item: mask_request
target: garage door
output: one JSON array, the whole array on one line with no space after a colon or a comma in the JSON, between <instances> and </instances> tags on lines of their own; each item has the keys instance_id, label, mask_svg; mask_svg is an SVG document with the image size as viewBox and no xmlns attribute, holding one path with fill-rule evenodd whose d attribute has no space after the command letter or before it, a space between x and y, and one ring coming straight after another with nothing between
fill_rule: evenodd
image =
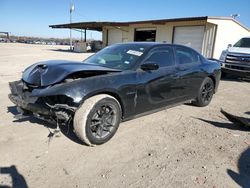
<instances>
[{"instance_id":1,"label":"garage door","mask_svg":"<svg viewBox=\"0 0 250 188\"><path fill-rule=\"evenodd\" d=\"M202 52L202 46L204 33L205 27L203 26L179 26L174 28L174 38L173 43L178 44L186 45L195 49L199 52Z\"/></svg>"},{"instance_id":2,"label":"garage door","mask_svg":"<svg viewBox=\"0 0 250 188\"><path fill-rule=\"evenodd\" d=\"M117 29L109 29L108 32L108 45L111 45L117 43L121 43L122 41L122 31Z\"/></svg>"}]
</instances>

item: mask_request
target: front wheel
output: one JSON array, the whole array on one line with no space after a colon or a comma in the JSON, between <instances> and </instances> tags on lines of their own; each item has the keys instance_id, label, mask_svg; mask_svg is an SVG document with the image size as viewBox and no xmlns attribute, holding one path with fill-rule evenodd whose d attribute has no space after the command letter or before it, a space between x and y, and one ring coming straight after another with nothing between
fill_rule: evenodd
<instances>
[{"instance_id":1,"label":"front wheel","mask_svg":"<svg viewBox=\"0 0 250 188\"><path fill-rule=\"evenodd\" d=\"M202 107L206 106L211 102L214 92L214 84L212 79L208 77L203 81L203 83L201 85L198 95L198 96L194 102L192 103L195 104L197 106Z\"/></svg>"},{"instance_id":2,"label":"front wheel","mask_svg":"<svg viewBox=\"0 0 250 188\"><path fill-rule=\"evenodd\" d=\"M118 101L113 97L109 95L104 94L100 94L92 97L86 100L78 110L76 111L74 119L74 130L79 139L86 143L86 144L91 146L95 145L99 145L104 143L111 139L114 135L118 128L120 123L122 111L121 112L121 107Z\"/></svg>"}]
</instances>

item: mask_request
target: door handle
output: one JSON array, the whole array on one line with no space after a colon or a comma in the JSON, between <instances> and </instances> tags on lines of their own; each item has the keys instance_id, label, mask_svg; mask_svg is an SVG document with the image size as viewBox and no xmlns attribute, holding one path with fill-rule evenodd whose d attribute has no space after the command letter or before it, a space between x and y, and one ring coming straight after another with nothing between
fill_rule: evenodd
<instances>
[{"instance_id":1,"label":"door handle","mask_svg":"<svg viewBox=\"0 0 250 188\"><path fill-rule=\"evenodd\" d=\"M180 78L180 74L178 73L176 73L172 75L172 78L176 78L174 79Z\"/></svg>"}]
</instances>

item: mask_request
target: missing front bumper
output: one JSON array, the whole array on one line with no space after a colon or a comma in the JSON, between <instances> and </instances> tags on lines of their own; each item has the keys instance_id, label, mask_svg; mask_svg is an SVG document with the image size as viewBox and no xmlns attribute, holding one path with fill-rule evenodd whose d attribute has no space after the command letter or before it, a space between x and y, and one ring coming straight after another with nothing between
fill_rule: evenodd
<instances>
[{"instance_id":1,"label":"missing front bumper","mask_svg":"<svg viewBox=\"0 0 250 188\"><path fill-rule=\"evenodd\" d=\"M16 105L20 116L25 115L32 115L41 119L46 119L63 122L67 122L71 119L74 114L76 107L74 106L68 105L68 103L59 103L62 101L59 100L65 101L69 99L62 96L37 97L32 97L32 92L34 88L27 86L28 85L21 80L20 81L10 82L9 85L11 92L12 93L8 95L10 100ZM57 100L61 101L58 103L57 104ZM51 104L54 102L56 104Z\"/></svg>"},{"instance_id":2,"label":"missing front bumper","mask_svg":"<svg viewBox=\"0 0 250 188\"><path fill-rule=\"evenodd\" d=\"M11 94L9 94L9 99L16 105L22 109L29 111L33 113L49 116L50 116L54 115L53 111L52 111L48 108L47 108L44 106L39 104L33 103L29 103L22 99L17 95Z\"/></svg>"},{"instance_id":3,"label":"missing front bumper","mask_svg":"<svg viewBox=\"0 0 250 188\"><path fill-rule=\"evenodd\" d=\"M54 113L49 108L42 104L37 103L38 98L29 96L31 95L31 91L29 91L29 88L24 84L22 80L17 81L11 82L10 81L9 85L11 92L12 93L8 95L9 99L18 107L33 114L38 114L48 116L54 115Z\"/></svg>"}]
</instances>

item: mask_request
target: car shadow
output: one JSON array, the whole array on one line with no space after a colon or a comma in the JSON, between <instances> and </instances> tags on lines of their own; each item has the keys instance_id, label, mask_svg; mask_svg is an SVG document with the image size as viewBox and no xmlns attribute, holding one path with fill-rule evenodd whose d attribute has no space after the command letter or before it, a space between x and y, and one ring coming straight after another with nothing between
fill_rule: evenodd
<instances>
[{"instance_id":1,"label":"car shadow","mask_svg":"<svg viewBox=\"0 0 250 188\"><path fill-rule=\"evenodd\" d=\"M57 129L57 125L56 124L52 122L48 122L44 120L39 119L32 116L27 116L21 119L16 119L12 121L16 123L26 122L35 123L43 126L46 128L52 129L55 130ZM70 124L66 126L67 125L59 125L59 128L62 134L72 141L78 144L88 146L83 142L75 135L72 122ZM15 106L11 106L6 108L8 113L12 113L15 116L19 114ZM51 133L50 131L49 134Z\"/></svg>"},{"instance_id":2,"label":"car shadow","mask_svg":"<svg viewBox=\"0 0 250 188\"><path fill-rule=\"evenodd\" d=\"M233 171L229 169L227 169L227 172L230 177L240 186L243 188L249 188L250 186L250 147L248 147L241 155L238 161L238 169L239 173Z\"/></svg>"},{"instance_id":3,"label":"car shadow","mask_svg":"<svg viewBox=\"0 0 250 188\"><path fill-rule=\"evenodd\" d=\"M241 77L229 75L225 77L222 77L221 80L224 81L229 81L244 82L250 82L250 78Z\"/></svg>"},{"instance_id":4,"label":"car shadow","mask_svg":"<svg viewBox=\"0 0 250 188\"><path fill-rule=\"evenodd\" d=\"M12 185L11 187L14 188L28 188L27 182L26 181L23 175L19 173L15 165L13 165L9 167L0 167L0 175L6 174L10 176L12 180ZM0 186L1 187L8 188L11 186L5 185L3 185L1 181Z\"/></svg>"},{"instance_id":5,"label":"car shadow","mask_svg":"<svg viewBox=\"0 0 250 188\"><path fill-rule=\"evenodd\" d=\"M220 122L216 121L208 120L202 118L192 117L194 118L207 123L219 128L229 129L232 130L236 130L250 132L250 128L245 126L241 126L237 124L229 122L229 123Z\"/></svg>"},{"instance_id":6,"label":"car shadow","mask_svg":"<svg viewBox=\"0 0 250 188\"><path fill-rule=\"evenodd\" d=\"M80 53L90 53L88 52L80 52L72 51L69 49L47 49L50 51L60 52L73 53L79 54Z\"/></svg>"}]
</instances>

